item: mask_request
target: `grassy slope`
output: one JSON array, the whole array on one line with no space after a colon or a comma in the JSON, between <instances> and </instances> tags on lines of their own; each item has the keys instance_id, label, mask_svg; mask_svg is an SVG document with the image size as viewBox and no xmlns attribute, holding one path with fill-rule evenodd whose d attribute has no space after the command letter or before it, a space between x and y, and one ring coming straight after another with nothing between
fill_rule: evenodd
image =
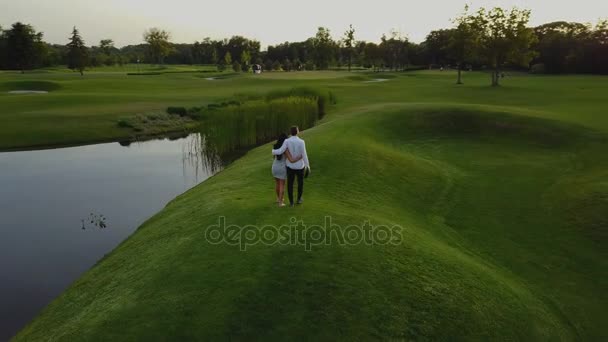
<instances>
[{"instance_id":1,"label":"grassy slope","mask_svg":"<svg viewBox=\"0 0 608 342\"><path fill-rule=\"evenodd\" d=\"M341 80L328 80L326 84L338 92L342 103L322 124L304 133L315 172L307 184L305 205L291 210L273 207L267 145L252 151L223 172L176 199L76 283L18 335L17 339L105 340L215 338L279 338L287 335L304 338L403 338L410 339L458 337L480 339L599 339L608 335L601 317L608 302L606 295L608 270L605 250L608 204L606 141L603 133L568 124L527 117L536 116L568 120L606 131L605 103L599 95L602 79L568 78L511 80L511 86L497 92L480 86L486 79L471 79L469 88L455 88L444 75L422 73L412 79L405 77L382 84L365 85ZM406 228L402 246L319 246L306 253L301 246L252 246L246 253L233 246L206 244L203 230L223 214L231 224L283 224L294 216L308 224L321 224L325 215L331 215L335 224L399 224ZM550 101L539 97L525 105L524 97L540 88L562 91ZM568 96L566 82L595 90L586 95ZM444 104L406 104L397 102L434 102L441 97ZM451 102L473 102L481 105L456 105Z\"/></svg>"}]
</instances>

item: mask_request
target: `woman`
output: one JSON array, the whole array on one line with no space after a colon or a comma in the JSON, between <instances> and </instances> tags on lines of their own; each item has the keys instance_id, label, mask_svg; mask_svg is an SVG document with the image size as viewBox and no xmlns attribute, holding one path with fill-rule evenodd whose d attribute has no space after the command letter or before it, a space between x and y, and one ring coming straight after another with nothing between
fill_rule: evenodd
<instances>
[{"instance_id":1,"label":"woman","mask_svg":"<svg viewBox=\"0 0 608 342\"><path fill-rule=\"evenodd\" d=\"M275 189L277 197L277 202L280 207L285 206L284 199L285 182L287 177L286 163L286 159L293 163L298 161L303 158L300 156L299 158L293 159L288 149L283 155L274 156L272 168L272 174L275 179ZM281 148L287 138L287 134L281 133L278 139L274 146L274 149L278 149Z\"/></svg>"}]
</instances>

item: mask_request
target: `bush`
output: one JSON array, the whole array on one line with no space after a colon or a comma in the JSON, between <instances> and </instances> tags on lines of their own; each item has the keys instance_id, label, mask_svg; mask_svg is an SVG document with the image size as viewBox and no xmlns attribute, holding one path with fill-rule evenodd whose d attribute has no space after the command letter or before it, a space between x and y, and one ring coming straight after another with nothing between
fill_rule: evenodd
<instances>
[{"instance_id":1,"label":"bush","mask_svg":"<svg viewBox=\"0 0 608 342\"><path fill-rule=\"evenodd\" d=\"M311 71L315 70L315 66L314 62L310 61L307 61L305 64L305 70L310 71Z\"/></svg>"},{"instance_id":2,"label":"bush","mask_svg":"<svg viewBox=\"0 0 608 342\"><path fill-rule=\"evenodd\" d=\"M273 62L269 59L267 59L264 63L264 71L271 71L273 67Z\"/></svg>"},{"instance_id":3,"label":"bush","mask_svg":"<svg viewBox=\"0 0 608 342\"><path fill-rule=\"evenodd\" d=\"M250 65L246 63L247 64L243 64L241 67L241 70L244 72L249 72L249 71L251 67Z\"/></svg>"},{"instance_id":4,"label":"bush","mask_svg":"<svg viewBox=\"0 0 608 342\"><path fill-rule=\"evenodd\" d=\"M119 127L128 128L133 128L131 123L126 118L122 118L118 120L118 125Z\"/></svg>"},{"instance_id":5,"label":"bush","mask_svg":"<svg viewBox=\"0 0 608 342\"><path fill-rule=\"evenodd\" d=\"M182 117L187 115L187 111L186 108L182 107L168 107L166 111L169 114L173 114L178 115Z\"/></svg>"},{"instance_id":6,"label":"bush","mask_svg":"<svg viewBox=\"0 0 608 342\"><path fill-rule=\"evenodd\" d=\"M233 61L232 67L235 72L240 72L241 70L241 66L239 62L235 61L234 63Z\"/></svg>"},{"instance_id":7,"label":"bush","mask_svg":"<svg viewBox=\"0 0 608 342\"><path fill-rule=\"evenodd\" d=\"M287 58L283 61L282 65L282 69L285 71L291 71L292 69L292 65L291 61Z\"/></svg>"},{"instance_id":8,"label":"bush","mask_svg":"<svg viewBox=\"0 0 608 342\"><path fill-rule=\"evenodd\" d=\"M272 64L272 70L276 71L280 71L281 69L281 63L277 61L274 61Z\"/></svg>"}]
</instances>

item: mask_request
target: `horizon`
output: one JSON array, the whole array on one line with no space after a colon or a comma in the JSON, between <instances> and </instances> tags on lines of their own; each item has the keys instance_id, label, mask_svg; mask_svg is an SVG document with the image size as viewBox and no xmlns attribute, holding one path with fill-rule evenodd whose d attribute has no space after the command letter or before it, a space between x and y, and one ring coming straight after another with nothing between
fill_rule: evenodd
<instances>
[{"instance_id":1,"label":"horizon","mask_svg":"<svg viewBox=\"0 0 608 342\"><path fill-rule=\"evenodd\" d=\"M4 30L17 21L32 25L38 32L43 32L45 41L52 44L65 44L73 27L77 27L88 46L97 45L101 39L112 39L118 48L130 45L144 44L142 37L144 30L155 27L171 32L171 42L176 43L192 43L208 37L215 40L238 35L260 41L263 51L269 46L287 42L303 41L315 34L318 27L323 26L329 28L334 39L339 39L351 23L354 27L356 40L378 42L383 35L395 30L413 42L420 43L433 30L451 27L453 18L462 12L466 3L443 0L439 3L418 3L415 11L409 9L408 4L393 0L382 0L380 5L370 9L362 6L340 7L345 1L338 1L327 4L319 0L312 0L295 16L284 10L284 3L272 0L256 8L240 1L229 9L219 4L204 4L189 0L172 1L171 6L163 6L159 0L133 0L127 1L111 0L101 3L86 4L81 1L59 0L51 2L31 0L22 0L0 13L0 24ZM488 0L468 3L473 11L481 7L518 7L532 10L531 27L555 21L581 22L594 24L603 18L599 13L608 13L608 2L599 3L592 0L582 0L573 5L553 3L547 0L540 0L529 3L519 0ZM91 21L84 13L95 11L95 21ZM319 11L320 5L326 6L325 11ZM63 14L49 16L51 12Z\"/></svg>"}]
</instances>

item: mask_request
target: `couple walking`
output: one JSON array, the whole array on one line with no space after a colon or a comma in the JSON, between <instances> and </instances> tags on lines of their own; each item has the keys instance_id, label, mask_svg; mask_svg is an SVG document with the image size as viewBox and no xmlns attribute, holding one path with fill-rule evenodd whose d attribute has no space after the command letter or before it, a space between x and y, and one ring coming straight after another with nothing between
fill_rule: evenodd
<instances>
[{"instance_id":1,"label":"couple walking","mask_svg":"<svg viewBox=\"0 0 608 342\"><path fill-rule=\"evenodd\" d=\"M287 187L290 206L294 206L293 191L293 187L296 177L298 182L298 191L297 204L302 204L302 199L304 182L304 178L307 177L310 171L310 165L308 159L304 140L298 138L299 130L297 126L293 126L290 130L291 135L288 139L284 133L280 135L272 151L274 158L272 169L272 173L276 183L277 204L281 207L285 206L284 200L285 180L287 180Z\"/></svg>"}]
</instances>

